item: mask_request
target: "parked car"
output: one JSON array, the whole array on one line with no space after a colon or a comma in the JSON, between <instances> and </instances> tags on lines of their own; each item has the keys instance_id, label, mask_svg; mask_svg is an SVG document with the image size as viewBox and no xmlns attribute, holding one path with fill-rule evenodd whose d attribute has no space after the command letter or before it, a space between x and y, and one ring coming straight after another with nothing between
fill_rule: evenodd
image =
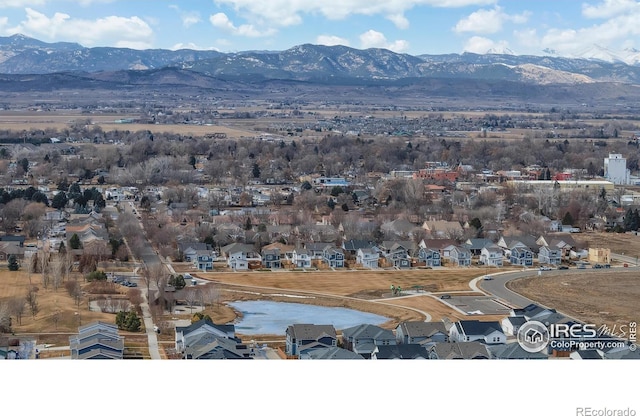
<instances>
[{"instance_id":1,"label":"parked car","mask_svg":"<svg viewBox=\"0 0 640 416\"><path fill-rule=\"evenodd\" d=\"M594 269L600 269L604 268L603 265L599 264L595 264L591 267Z\"/></svg>"},{"instance_id":2,"label":"parked car","mask_svg":"<svg viewBox=\"0 0 640 416\"><path fill-rule=\"evenodd\" d=\"M443 295L439 298L444 299L451 299L451 295Z\"/></svg>"},{"instance_id":3,"label":"parked car","mask_svg":"<svg viewBox=\"0 0 640 416\"><path fill-rule=\"evenodd\" d=\"M539 269L542 271L548 271L552 270L550 266L541 266Z\"/></svg>"},{"instance_id":4,"label":"parked car","mask_svg":"<svg viewBox=\"0 0 640 416\"><path fill-rule=\"evenodd\" d=\"M570 267L566 266L562 265L564 266L560 266L559 265L558 270L568 270L569 268Z\"/></svg>"}]
</instances>

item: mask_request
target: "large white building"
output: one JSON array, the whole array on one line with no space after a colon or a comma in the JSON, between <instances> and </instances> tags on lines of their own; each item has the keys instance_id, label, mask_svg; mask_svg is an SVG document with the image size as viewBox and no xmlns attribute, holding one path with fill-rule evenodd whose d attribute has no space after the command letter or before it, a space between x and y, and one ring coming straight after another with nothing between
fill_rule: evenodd
<instances>
[{"instance_id":1,"label":"large white building","mask_svg":"<svg viewBox=\"0 0 640 416\"><path fill-rule=\"evenodd\" d=\"M609 154L609 157L604 159L604 175L606 179L612 182L617 185L626 185L630 183L630 171L626 167L626 159L620 154Z\"/></svg>"}]
</instances>

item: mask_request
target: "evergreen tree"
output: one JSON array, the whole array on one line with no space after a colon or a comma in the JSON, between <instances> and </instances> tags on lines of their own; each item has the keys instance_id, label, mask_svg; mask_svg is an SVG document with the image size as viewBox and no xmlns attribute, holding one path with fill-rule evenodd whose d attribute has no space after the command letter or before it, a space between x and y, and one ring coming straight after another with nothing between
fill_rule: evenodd
<instances>
[{"instance_id":1,"label":"evergreen tree","mask_svg":"<svg viewBox=\"0 0 640 416\"><path fill-rule=\"evenodd\" d=\"M70 248L75 250L76 249L80 249L82 245L81 243L78 235L74 233L70 239L69 242Z\"/></svg>"},{"instance_id":2,"label":"evergreen tree","mask_svg":"<svg viewBox=\"0 0 640 416\"><path fill-rule=\"evenodd\" d=\"M17 271L19 268L19 264L16 256L12 254L13 255L9 255L8 260L8 269L11 271Z\"/></svg>"}]
</instances>

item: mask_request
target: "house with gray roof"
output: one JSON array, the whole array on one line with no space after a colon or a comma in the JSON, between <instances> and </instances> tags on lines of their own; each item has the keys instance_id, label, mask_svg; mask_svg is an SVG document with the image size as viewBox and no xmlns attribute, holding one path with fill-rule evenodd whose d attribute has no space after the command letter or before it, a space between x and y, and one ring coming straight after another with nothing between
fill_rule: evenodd
<instances>
[{"instance_id":1,"label":"house with gray roof","mask_svg":"<svg viewBox=\"0 0 640 416\"><path fill-rule=\"evenodd\" d=\"M356 257L356 263L360 265L365 268L374 269L378 269L379 253L377 250L369 248L361 248L357 250Z\"/></svg>"},{"instance_id":2,"label":"house with gray roof","mask_svg":"<svg viewBox=\"0 0 640 416\"><path fill-rule=\"evenodd\" d=\"M491 355L490 359L548 359L548 355L541 352L533 353L524 350L517 342L507 344L489 345L487 348Z\"/></svg>"},{"instance_id":3,"label":"house with gray roof","mask_svg":"<svg viewBox=\"0 0 640 416\"><path fill-rule=\"evenodd\" d=\"M365 358L363 356L355 352L343 348L337 347L331 347L309 351L306 355L300 357L303 359L320 360L361 360Z\"/></svg>"},{"instance_id":4,"label":"house with gray roof","mask_svg":"<svg viewBox=\"0 0 640 416\"><path fill-rule=\"evenodd\" d=\"M320 349L337 346L337 334L335 328L331 325L303 324L294 324L288 326L285 332L286 337L285 346L285 353L289 356L294 356L299 358L310 351Z\"/></svg>"},{"instance_id":5,"label":"house with gray roof","mask_svg":"<svg viewBox=\"0 0 640 416\"><path fill-rule=\"evenodd\" d=\"M185 349L183 356L184 359L251 359L251 353L246 344L243 344L237 339L222 337L212 333L205 332L189 337L188 341L189 345Z\"/></svg>"},{"instance_id":6,"label":"house with gray roof","mask_svg":"<svg viewBox=\"0 0 640 416\"><path fill-rule=\"evenodd\" d=\"M392 331L380 327L375 325L367 324L362 324L353 327L347 328L342 331L342 340L345 349L355 352L361 355L365 358L369 359L376 346L381 345L396 345L396 338Z\"/></svg>"},{"instance_id":7,"label":"house with gray roof","mask_svg":"<svg viewBox=\"0 0 640 416\"><path fill-rule=\"evenodd\" d=\"M429 354L427 350L421 346L416 344L400 344L396 345L381 345L377 346L372 353L371 358L372 360L391 359L429 359Z\"/></svg>"},{"instance_id":8,"label":"house with gray roof","mask_svg":"<svg viewBox=\"0 0 640 416\"><path fill-rule=\"evenodd\" d=\"M518 331L523 324L527 322L526 318L523 316L509 316L501 319L501 325L504 333L509 336L513 336L517 335Z\"/></svg>"},{"instance_id":9,"label":"house with gray roof","mask_svg":"<svg viewBox=\"0 0 640 416\"><path fill-rule=\"evenodd\" d=\"M429 342L449 342L449 334L443 322L406 321L400 323L396 328L396 339L399 344L423 344Z\"/></svg>"},{"instance_id":10,"label":"house with gray roof","mask_svg":"<svg viewBox=\"0 0 640 416\"><path fill-rule=\"evenodd\" d=\"M468 342L437 343L430 346L428 351L430 359L489 359L491 355L487 348L487 345L477 341L472 341Z\"/></svg>"},{"instance_id":11,"label":"house with gray roof","mask_svg":"<svg viewBox=\"0 0 640 416\"><path fill-rule=\"evenodd\" d=\"M117 326L103 322L97 321L85 325L78 328L78 334L69 337L71 355L71 359L122 359L124 350L124 339L119 335Z\"/></svg>"},{"instance_id":12,"label":"house with gray roof","mask_svg":"<svg viewBox=\"0 0 640 416\"><path fill-rule=\"evenodd\" d=\"M175 331L175 350L183 354L189 348L199 343L202 343L202 336L208 334L220 338L226 338L237 342L241 341L235 335L235 325L218 325L206 320L200 320L186 327L180 326L176 326Z\"/></svg>"},{"instance_id":13,"label":"house with gray roof","mask_svg":"<svg viewBox=\"0 0 640 416\"><path fill-rule=\"evenodd\" d=\"M449 330L450 342L465 342L478 341L487 344L502 344L506 343L506 337L499 322L495 321L461 320L454 323Z\"/></svg>"}]
</instances>

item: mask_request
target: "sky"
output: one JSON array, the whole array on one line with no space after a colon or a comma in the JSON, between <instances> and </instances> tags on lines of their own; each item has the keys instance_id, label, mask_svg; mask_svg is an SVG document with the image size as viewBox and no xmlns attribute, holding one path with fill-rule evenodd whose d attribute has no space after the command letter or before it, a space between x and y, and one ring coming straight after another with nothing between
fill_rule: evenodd
<instances>
[{"instance_id":1,"label":"sky","mask_svg":"<svg viewBox=\"0 0 640 416\"><path fill-rule=\"evenodd\" d=\"M553 49L558 55L573 56L596 45L618 51L640 47L640 0L311 0L0 0L0 37L19 33L47 42L76 42L86 47L107 46L140 49L162 48L175 50L183 48L229 52L253 50L285 50L300 44L344 45L359 49L380 48L413 55L472 52L507 51L517 55L531 54L540 55Z\"/></svg>"}]
</instances>

